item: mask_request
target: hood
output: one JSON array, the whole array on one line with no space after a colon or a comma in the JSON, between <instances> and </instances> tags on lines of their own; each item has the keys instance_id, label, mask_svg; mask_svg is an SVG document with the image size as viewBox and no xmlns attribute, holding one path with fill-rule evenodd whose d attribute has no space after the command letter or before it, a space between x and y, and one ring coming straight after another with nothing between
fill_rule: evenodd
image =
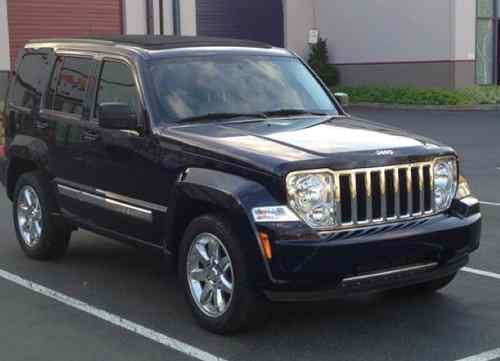
<instances>
[{"instance_id":1,"label":"hood","mask_svg":"<svg viewBox=\"0 0 500 361\"><path fill-rule=\"evenodd\" d=\"M172 126L168 128L168 132L193 145L268 171L286 171L303 168L329 167L336 169L343 169L411 162L435 155L451 153L451 149L429 139L411 134L379 124L359 119L346 117L331 119L324 117L295 117L291 118L217 123L206 123Z\"/></svg>"}]
</instances>

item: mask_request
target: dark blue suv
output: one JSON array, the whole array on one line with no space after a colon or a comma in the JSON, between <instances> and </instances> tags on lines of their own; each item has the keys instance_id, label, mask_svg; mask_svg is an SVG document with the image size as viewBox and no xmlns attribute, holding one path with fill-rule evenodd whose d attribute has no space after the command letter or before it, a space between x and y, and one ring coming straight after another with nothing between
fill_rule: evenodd
<instances>
[{"instance_id":1,"label":"dark blue suv","mask_svg":"<svg viewBox=\"0 0 500 361\"><path fill-rule=\"evenodd\" d=\"M13 205L14 225L21 247L29 257L46 260L64 256L73 231L82 228L125 242L161 250L176 267L190 308L201 325L214 332L225 333L260 324L266 313L266 301L319 300L363 291L400 290L418 292L435 291L447 285L479 245L481 217L478 201L472 197L466 180L460 174L458 158L452 149L429 139L348 116L341 104L347 97L332 94L304 62L289 51L254 42L198 37L127 36L85 39L48 39L29 42L21 53L10 84L5 112L6 155L2 163L3 181Z\"/></svg>"}]
</instances>

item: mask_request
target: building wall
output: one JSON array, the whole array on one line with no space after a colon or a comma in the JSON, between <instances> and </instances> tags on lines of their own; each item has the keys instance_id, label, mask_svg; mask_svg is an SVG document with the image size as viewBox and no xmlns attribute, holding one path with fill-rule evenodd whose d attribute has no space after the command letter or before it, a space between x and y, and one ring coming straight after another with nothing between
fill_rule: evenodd
<instances>
[{"instance_id":1,"label":"building wall","mask_svg":"<svg viewBox=\"0 0 500 361\"><path fill-rule=\"evenodd\" d=\"M309 53L308 36L309 30L315 28L314 9L310 2L306 2L302 0L284 0L284 5L285 47L295 52L300 56L306 59Z\"/></svg>"},{"instance_id":2,"label":"building wall","mask_svg":"<svg viewBox=\"0 0 500 361\"><path fill-rule=\"evenodd\" d=\"M354 1L336 0L285 0L286 28L286 46L305 58L309 52L307 44L308 31L315 28L320 31L320 35L328 41L331 62L338 66L343 84L353 85L416 86L461 87L474 84L475 20L475 0L358 0Z\"/></svg>"},{"instance_id":3,"label":"building wall","mask_svg":"<svg viewBox=\"0 0 500 361\"><path fill-rule=\"evenodd\" d=\"M197 21L196 15L196 0L180 0L180 26L182 35L197 35L196 25Z\"/></svg>"},{"instance_id":4,"label":"building wall","mask_svg":"<svg viewBox=\"0 0 500 361\"><path fill-rule=\"evenodd\" d=\"M450 30L450 0L359 0L353 1L333 0L315 0L319 30L323 37L328 38L333 62L342 64L349 63L379 63L448 60L451 55Z\"/></svg>"},{"instance_id":5,"label":"building wall","mask_svg":"<svg viewBox=\"0 0 500 361\"><path fill-rule=\"evenodd\" d=\"M123 7L124 5L124 30L125 34L145 34L147 31L147 20L146 1L130 0L124 0Z\"/></svg>"},{"instance_id":6,"label":"building wall","mask_svg":"<svg viewBox=\"0 0 500 361\"><path fill-rule=\"evenodd\" d=\"M475 50L476 40L475 36L476 28L476 1L468 0L452 0L453 8L452 18L454 34L452 34L452 41L454 41L454 52L451 59L455 60L454 67L453 82L453 86L457 88L461 88L469 86L476 83L475 74Z\"/></svg>"},{"instance_id":7,"label":"building wall","mask_svg":"<svg viewBox=\"0 0 500 361\"><path fill-rule=\"evenodd\" d=\"M173 0L163 0L163 7L164 29L164 35L172 35L174 31L173 10Z\"/></svg>"},{"instance_id":8,"label":"building wall","mask_svg":"<svg viewBox=\"0 0 500 361\"><path fill-rule=\"evenodd\" d=\"M7 0L0 0L0 65L0 101L4 97L7 85L7 80L10 68L9 49L9 36L7 10Z\"/></svg>"},{"instance_id":9,"label":"building wall","mask_svg":"<svg viewBox=\"0 0 500 361\"><path fill-rule=\"evenodd\" d=\"M9 46L9 36L8 21L7 4L7 0L0 0L0 48L2 52L2 56L0 56L0 71L6 71L10 70L10 61L8 56L4 56L4 49L8 52Z\"/></svg>"},{"instance_id":10,"label":"building wall","mask_svg":"<svg viewBox=\"0 0 500 361\"><path fill-rule=\"evenodd\" d=\"M7 2L8 8L8 18L12 65L20 48L30 39L39 38L84 36L95 34L116 34L122 32L122 15L121 0L109 0L105 1L95 0L78 1L74 0L16 0Z\"/></svg>"}]
</instances>

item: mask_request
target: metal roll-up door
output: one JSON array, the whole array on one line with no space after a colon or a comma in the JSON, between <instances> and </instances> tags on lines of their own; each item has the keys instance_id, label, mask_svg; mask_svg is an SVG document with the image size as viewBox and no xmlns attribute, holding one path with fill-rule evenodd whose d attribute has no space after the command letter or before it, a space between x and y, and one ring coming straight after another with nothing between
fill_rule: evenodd
<instances>
[{"instance_id":1,"label":"metal roll-up door","mask_svg":"<svg viewBox=\"0 0 500 361\"><path fill-rule=\"evenodd\" d=\"M259 41L265 42L275 46L283 47L284 40L283 0L197 0L197 34L203 36L213 36L226 37Z\"/></svg>"}]
</instances>

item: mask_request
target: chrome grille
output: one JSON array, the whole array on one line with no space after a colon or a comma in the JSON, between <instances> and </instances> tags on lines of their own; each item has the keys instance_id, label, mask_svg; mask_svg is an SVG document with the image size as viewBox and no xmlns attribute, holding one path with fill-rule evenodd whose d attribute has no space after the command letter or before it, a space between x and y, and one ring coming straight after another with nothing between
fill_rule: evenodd
<instances>
[{"instance_id":1,"label":"chrome grille","mask_svg":"<svg viewBox=\"0 0 500 361\"><path fill-rule=\"evenodd\" d=\"M335 194L337 206L337 224L341 227L350 227L417 218L435 213L433 201L433 168L430 162L385 167L339 171L335 172Z\"/></svg>"}]
</instances>

